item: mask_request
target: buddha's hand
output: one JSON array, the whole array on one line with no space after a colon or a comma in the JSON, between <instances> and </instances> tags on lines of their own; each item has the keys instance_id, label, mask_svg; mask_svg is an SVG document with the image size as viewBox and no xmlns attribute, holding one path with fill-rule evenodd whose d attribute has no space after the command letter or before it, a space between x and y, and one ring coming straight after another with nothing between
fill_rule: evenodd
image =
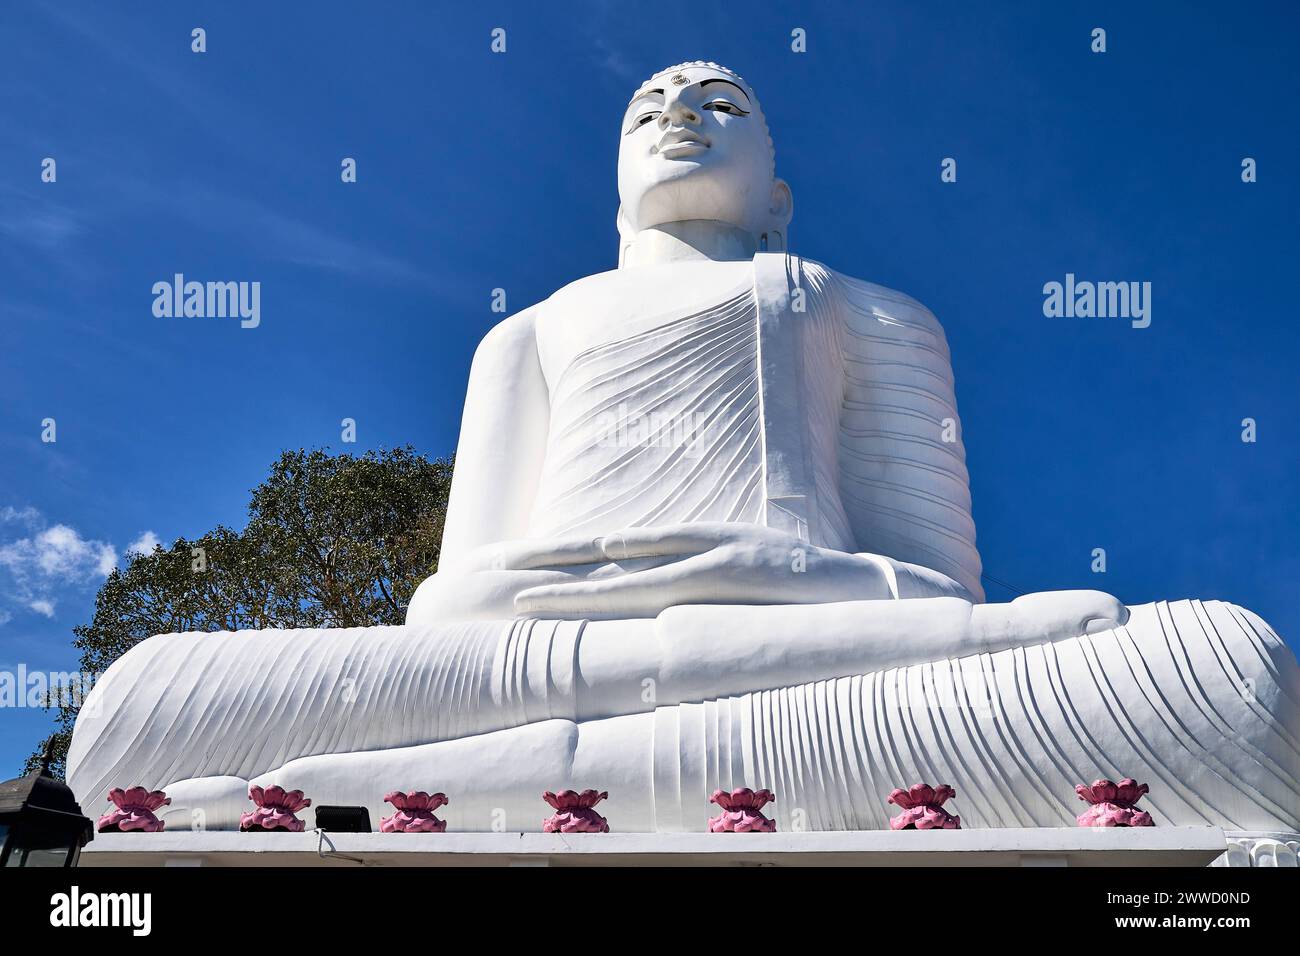
<instances>
[{"instance_id":1,"label":"buddha's hand","mask_svg":"<svg viewBox=\"0 0 1300 956\"><path fill-rule=\"evenodd\" d=\"M581 538L505 541L479 547L467 553L454 563L448 562L419 586L411 601L406 618L408 624L419 625L466 620L498 620L516 617L516 596L533 588L583 580L608 564L601 546L601 539Z\"/></svg>"},{"instance_id":2,"label":"buddha's hand","mask_svg":"<svg viewBox=\"0 0 1300 956\"><path fill-rule=\"evenodd\" d=\"M855 600L888 599L898 596L898 571L902 569L911 596L954 593L955 585L940 575L933 575L933 589L921 568L918 586L907 566L869 555L858 555L814 547L786 533L757 525L714 522L631 529L590 542L590 548L571 545L562 556L568 560L593 558L599 567L527 587L518 593L513 603L517 614L541 617L650 617L671 606L690 604L808 604ZM566 570L551 564L550 573Z\"/></svg>"}]
</instances>

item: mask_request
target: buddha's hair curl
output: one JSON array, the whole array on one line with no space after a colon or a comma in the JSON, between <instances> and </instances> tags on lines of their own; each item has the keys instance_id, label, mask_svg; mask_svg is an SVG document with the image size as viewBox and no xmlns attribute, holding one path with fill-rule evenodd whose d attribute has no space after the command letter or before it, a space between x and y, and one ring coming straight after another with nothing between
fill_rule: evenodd
<instances>
[{"instance_id":1,"label":"buddha's hair curl","mask_svg":"<svg viewBox=\"0 0 1300 956\"><path fill-rule=\"evenodd\" d=\"M735 80L751 99L754 109L762 124L771 162L771 175L775 178L775 157L774 144L763 112L751 85L735 71L713 61L688 61L671 66L656 72L640 86L633 98L652 84L657 78L689 68L707 68L723 74Z\"/></svg>"}]
</instances>

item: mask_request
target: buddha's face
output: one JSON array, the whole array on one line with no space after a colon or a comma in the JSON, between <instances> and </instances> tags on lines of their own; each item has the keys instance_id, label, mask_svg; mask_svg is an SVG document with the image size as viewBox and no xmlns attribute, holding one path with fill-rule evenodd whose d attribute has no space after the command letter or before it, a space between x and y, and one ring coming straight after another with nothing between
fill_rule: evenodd
<instances>
[{"instance_id":1,"label":"buddha's face","mask_svg":"<svg viewBox=\"0 0 1300 956\"><path fill-rule=\"evenodd\" d=\"M765 125L757 104L731 76L707 67L689 67L657 77L630 102L624 117L619 158L620 230L627 233L683 220L716 220L737 226L756 236L774 226L783 228L788 218L788 188L773 177L771 154Z\"/></svg>"}]
</instances>

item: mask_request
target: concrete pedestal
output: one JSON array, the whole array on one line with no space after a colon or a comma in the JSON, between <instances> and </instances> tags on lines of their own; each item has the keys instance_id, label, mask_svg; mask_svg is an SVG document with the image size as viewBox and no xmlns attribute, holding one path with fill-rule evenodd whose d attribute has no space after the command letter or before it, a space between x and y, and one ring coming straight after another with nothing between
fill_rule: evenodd
<instances>
[{"instance_id":1,"label":"concrete pedestal","mask_svg":"<svg viewBox=\"0 0 1300 956\"><path fill-rule=\"evenodd\" d=\"M99 834L82 854L81 866L495 866L651 865L656 866L1207 866L1229 847L1224 831L1213 826L1123 829L1051 828L976 829L949 831L866 831L751 834L665 833L556 834L528 833L363 834L305 832L301 834L179 831L154 834Z\"/></svg>"}]
</instances>

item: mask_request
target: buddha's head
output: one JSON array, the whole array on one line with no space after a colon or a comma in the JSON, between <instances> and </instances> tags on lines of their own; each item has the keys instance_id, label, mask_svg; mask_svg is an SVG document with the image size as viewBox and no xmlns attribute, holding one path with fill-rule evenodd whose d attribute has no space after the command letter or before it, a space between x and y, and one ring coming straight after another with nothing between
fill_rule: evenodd
<instances>
[{"instance_id":1,"label":"buddha's head","mask_svg":"<svg viewBox=\"0 0 1300 956\"><path fill-rule=\"evenodd\" d=\"M753 237L755 248L784 249L786 228L792 215L792 197L787 183L775 177L773 145L755 93L739 75L714 63L695 62L676 65L653 75L632 97L623 120L618 169L619 201L618 226L624 248L640 230L693 219L721 222L740 229Z\"/></svg>"}]
</instances>

